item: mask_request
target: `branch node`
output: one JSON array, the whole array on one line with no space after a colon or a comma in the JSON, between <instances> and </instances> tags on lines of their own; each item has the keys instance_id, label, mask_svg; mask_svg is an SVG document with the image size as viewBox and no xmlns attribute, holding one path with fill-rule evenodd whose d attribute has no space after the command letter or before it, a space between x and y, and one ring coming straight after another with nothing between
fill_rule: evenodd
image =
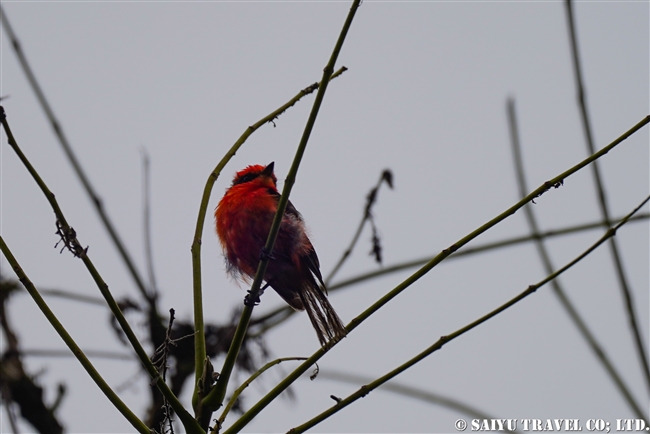
<instances>
[{"instance_id":1,"label":"branch node","mask_svg":"<svg viewBox=\"0 0 650 434\"><path fill-rule=\"evenodd\" d=\"M552 188L556 189L562 186L563 186L564 180L565 179L561 179L553 184L551 181L547 181L543 184L545 189L536 196L530 201L534 204L536 203L534 199L541 196Z\"/></svg>"},{"instance_id":2,"label":"branch node","mask_svg":"<svg viewBox=\"0 0 650 434\"><path fill-rule=\"evenodd\" d=\"M88 247L84 248L81 246L76 237L76 233L74 229L68 225L62 223L60 219L57 219L56 223L57 229L56 234L60 236L61 239L56 243L54 247L58 247L59 243L63 242L63 246L60 252L61 254L66 248L76 257L82 257L87 255Z\"/></svg>"},{"instance_id":3,"label":"branch node","mask_svg":"<svg viewBox=\"0 0 650 434\"><path fill-rule=\"evenodd\" d=\"M452 245L442 251L443 254L448 255L452 254L453 253L458 250L458 246L456 244L452 244Z\"/></svg>"}]
</instances>

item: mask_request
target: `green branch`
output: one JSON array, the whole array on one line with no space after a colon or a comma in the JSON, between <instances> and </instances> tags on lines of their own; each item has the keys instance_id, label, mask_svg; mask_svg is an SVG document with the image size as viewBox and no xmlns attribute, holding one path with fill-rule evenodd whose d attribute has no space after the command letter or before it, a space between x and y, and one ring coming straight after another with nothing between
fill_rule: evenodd
<instances>
[{"instance_id":1,"label":"green branch","mask_svg":"<svg viewBox=\"0 0 650 434\"><path fill-rule=\"evenodd\" d=\"M638 320L634 308L633 296L628 282L628 278L624 270L620 252L615 238L611 238L609 243L615 270L619 285L621 294L624 300L630 329L635 345L637 353L648 391L650 392L650 363L646 355L645 339L642 337ZM566 13L577 93L577 97L580 110L580 116L588 152L592 154L595 148L590 118L588 112L582 75L582 71L575 27L571 0L565 0ZM597 192L599 208L604 221L610 226L611 219L604 186L604 182L598 164L594 163L591 167Z\"/></svg>"},{"instance_id":2,"label":"green branch","mask_svg":"<svg viewBox=\"0 0 650 434\"><path fill-rule=\"evenodd\" d=\"M432 345L413 358L381 377L361 387L355 392L344 399L340 400L337 404L303 424L288 431L292 434L301 433L316 425L369 393L378 387L411 367L441 348L447 343L451 341L488 320L522 300L547 283L555 279L587 256L607 240L615 235L617 230L628 221L628 219L650 200L650 195L643 202L614 227L610 228L600 239L580 255L560 269L534 285L530 285L527 289L509 301L475 321L447 336L443 336ZM638 407L636 413L639 418L646 418Z\"/></svg>"},{"instance_id":3,"label":"green branch","mask_svg":"<svg viewBox=\"0 0 650 434\"><path fill-rule=\"evenodd\" d=\"M495 249L506 247L537 240L555 237L572 233L596 229L607 226L600 220L595 222L564 227L541 232L537 235L529 235L513 237L498 241L481 244L458 251L451 255L448 260L456 259L473 254L482 253ZM364 281L400 271L423 266L431 260L432 255L424 258L416 259L385 266L379 269L357 275L328 286L329 293ZM255 323L262 324L260 328L255 330L250 336L259 336L283 322L296 312L288 306L282 306L251 320ZM640 213L630 218L629 222L640 222L650 218L650 213ZM614 219L614 221L622 220L622 216Z\"/></svg>"},{"instance_id":4,"label":"green branch","mask_svg":"<svg viewBox=\"0 0 650 434\"><path fill-rule=\"evenodd\" d=\"M284 358L279 358L266 364L249 377L233 394L225 408L213 430L213 434L218 433L218 427L222 426L225 419L241 394L253 381L268 369L285 361L307 360L303 357L286 357Z\"/></svg>"},{"instance_id":5,"label":"green branch","mask_svg":"<svg viewBox=\"0 0 650 434\"><path fill-rule=\"evenodd\" d=\"M564 180L597 159L601 157L650 122L650 116L646 116L632 128L601 150L545 183L508 209L447 248L404 281L393 289L354 319L346 327L349 333L357 327L370 316L388 302L423 276L439 263L461 247L515 213L529 202L545 193L550 189L560 187ZM314 363L320 359L323 355L337 344L337 343L326 349L320 348L306 361L299 366L249 410L223 434L230 434L240 430L301 375Z\"/></svg>"},{"instance_id":6,"label":"green branch","mask_svg":"<svg viewBox=\"0 0 650 434\"><path fill-rule=\"evenodd\" d=\"M141 345L113 297L107 285L88 256L86 251L79 242L73 228L69 226L53 194L36 171L19 147L9 127L3 107L0 106L0 119L7 136L9 144L16 153L19 158L38 185L53 209L57 219L57 229L65 248L81 259L88 270L136 353L141 362L162 393L167 398L188 432L198 433L202 431L194 419L184 408L178 399L169 388L151 362L145 350Z\"/></svg>"},{"instance_id":7,"label":"green branch","mask_svg":"<svg viewBox=\"0 0 650 434\"><path fill-rule=\"evenodd\" d=\"M552 281L552 289L571 320L593 352L597 359L603 366L625 400L635 413L639 414L639 406L623 379L611 361L605 350L599 343L576 308L567 295L558 278ZM520 196L525 196L527 189L516 115L514 100L510 98L507 102L507 112L517 181L519 188ZM533 207L527 206L524 211L531 233L535 240L536 247L546 274L552 274L555 268L551 261L550 255L540 235L540 231ZM629 220L630 216L623 218Z\"/></svg>"},{"instance_id":8,"label":"green branch","mask_svg":"<svg viewBox=\"0 0 650 434\"><path fill-rule=\"evenodd\" d=\"M116 394L105 381L59 321L43 299L31 281L24 272L1 236L0 237L0 248L12 268L21 282L51 325L63 340L73 354L79 361L91 378L105 395L117 409L129 422L137 431L143 434L150 434L150 430L128 407Z\"/></svg>"},{"instance_id":9,"label":"green branch","mask_svg":"<svg viewBox=\"0 0 650 434\"><path fill-rule=\"evenodd\" d=\"M148 291L140 274L108 215L105 211L102 200L90 183L89 179L78 160L67 138L34 74L18 39L10 24L4 9L0 7L0 16L5 30L24 73L42 108L66 156L71 164L92 204L99 216L136 285L143 296L149 303L151 308L155 310L155 305L151 300L157 295L152 289Z\"/></svg>"},{"instance_id":10,"label":"green branch","mask_svg":"<svg viewBox=\"0 0 650 434\"><path fill-rule=\"evenodd\" d=\"M352 330L385 304L413 283L423 276L430 270L453 253L469 242L507 218L523 207L523 206L542 195L552 188L559 188L563 183L565 179L572 175L607 153L631 135L650 122L650 116L646 116L645 118L609 145L561 174L543 184L514 205L502 213L450 246L432 259L425 265L379 300L372 306L352 321L348 327L348 330Z\"/></svg>"},{"instance_id":11,"label":"green branch","mask_svg":"<svg viewBox=\"0 0 650 434\"><path fill-rule=\"evenodd\" d=\"M227 429L223 434L232 434L240 431L258 414L285 390L324 355L336 345L335 344L327 348L321 347L315 353L299 366L255 404Z\"/></svg>"}]
</instances>

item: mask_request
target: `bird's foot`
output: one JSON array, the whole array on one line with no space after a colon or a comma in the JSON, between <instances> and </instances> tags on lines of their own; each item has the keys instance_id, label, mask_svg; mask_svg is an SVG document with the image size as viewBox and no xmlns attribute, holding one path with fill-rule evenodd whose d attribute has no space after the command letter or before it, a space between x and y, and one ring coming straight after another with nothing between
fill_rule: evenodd
<instances>
[{"instance_id":1,"label":"bird's foot","mask_svg":"<svg viewBox=\"0 0 650 434\"><path fill-rule=\"evenodd\" d=\"M267 282L263 287L261 287L259 291L257 296L253 299L252 295L251 290L248 290L244 300L244 305L249 306L253 307L259 305L261 301L260 298L263 294L265 290L269 285Z\"/></svg>"}]
</instances>

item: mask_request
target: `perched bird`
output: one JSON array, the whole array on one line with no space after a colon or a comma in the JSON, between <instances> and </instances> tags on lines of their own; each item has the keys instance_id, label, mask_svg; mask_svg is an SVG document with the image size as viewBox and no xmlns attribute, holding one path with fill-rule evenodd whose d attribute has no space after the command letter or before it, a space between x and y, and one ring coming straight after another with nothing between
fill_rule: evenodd
<instances>
[{"instance_id":1,"label":"perched bird","mask_svg":"<svg viewBox=\"0 0 650 434\"><path fill-rule=\"evenodd\" d=\"M215 210L216 230L224 252L228 272L235 277L248 281L255 275L278 205L280 194L277 189L273 162L266 166L252 165L236 173L232 184L228 189ZM293 309L306 311L322 346L339 340L347 334L345 327L326 297L326 288L322 279L317 255L307 235L303 219L292 203L288 202L264 278L268 286L272 287Z\"/></svg>"}]
</instances>

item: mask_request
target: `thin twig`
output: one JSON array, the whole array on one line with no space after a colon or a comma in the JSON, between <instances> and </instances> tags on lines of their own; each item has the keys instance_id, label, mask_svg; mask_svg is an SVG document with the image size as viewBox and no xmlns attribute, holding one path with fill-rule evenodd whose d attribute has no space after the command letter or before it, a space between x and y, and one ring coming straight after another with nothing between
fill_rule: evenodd
<instances>
[{"instance_id":1,"label":"thin twig","mask_svg":"<svg viewBox=\"0 0 650 434\"><path fill-rule=\"evenodd\" d=\"M55 197L19 147L13 135L6 118L4 108L0 105L0 119L10 145L46 197L56 216L57 234L60 234L65 245L74 255L80 258L91 275L101 293L144 367L152 378L157 381L156 385L169 400L187 430L194 433L203 432L194 419L184 408L178 399L164 382L150 360L146 352L140 343L110 291L107 285L92 262L87 253L87 248L83 249L77 238L74 230L68 223Z\"/></svg>"},{"instance_id":2,"label":"thin twig","mask_svg":"<svg viewBox=\"0 0 650 434\"><path fill-rule=\"evenodd\" d=\"M426 274L437 265L463 246L510 216L534 199L540 196L569 177L585 167L592 162L606 154L650 122L650 115L645 117L630 129L607 146L559 175L544 183L521 200L500 214L448 247L413 274L382 297L350 322L346 327L348 334L387 303ZM334 343L331 347L318 349L313 355L298 367L254 405L223 434L229 434L238 432L281 393L295 381L326 353L339 343Z\"/></svg>"},{"instance_id":3,"label":"thin twig","mask_svg":"<svg viewBox=\"0 0 650 434\"><path fill-rule=\"evenodd\" d=\"M149 285L149 292L154 300L158 294L153 262L153 253L151 231L151 208L150 204L151 200L150 175L150 161L149 156L145 148L142 148L143 190L143 224L145 251L145 258L147 266Z\"/></svg>"},{"instance_id":4,"label":"thin twig","mask_svg":"<svg viewBox=\"0 0 650 434\"><path fill-rule=\"evenodd\" d=\"M69 350L61 349L25 349L21 351L22 355L29 357L63 358L71 358L75 356ZM132 354L100 350L84 350L84 354L89 358L109 360L128 361L134 361L135 359Z\"/></svg>"},{"instance_id":5,"label":"thin twig","mask_svg":"<svg viewBox=\"0 0 650 434\"><path fill-rule=\"evenodd\" d=\"M648 391L650 391L650 367L643 339L635 312L632 292L629 286L628 279L624 270L617 243L615 238L610 238L609 244L622 296L624 300L630 329L633 336ZM583 129L587 146L587 153L592 154L595 148L590 120L586 103L585 90L583 83L581 66L571 0L565 0L567 21L569 32L573 64L578 96L578 101ZM598 195L598 201L602 217L605 223L610 226L610 214L599 166L597 162L591 166Z\"/></svg>"},{"instance_id":6,"label":"thin twig","mask_svg":"<svg viewBox=\"0 0 650 434\"><path fill-rule=\"evenodd\" d=\"M584 339L590 347L597 359L603 366L630 407L638 417L643 417L640 407L620 375L612 363L609 357L566 294L558 279L554 279L551 283L553 291ZM507 102L507 110L513 156L520 196L524 196L527 190L516 115L514 101L510 98ZM551 261L550 256L540 235L539 227L532 206L528 205L523 208L530 229L531 235L535 239L537 250L545 270L546 274L552 274L555 268Z\"/></svg>"},{"instance_id":7,"label":"thin twig","mask_svg":"<svg viewBox=\"0 0 650 434\"><path fill-rule=\"evenodd\" d=\"M162 375L162 379L166 382L167 364L171 345L176 346L176 341L171 339L172 330L175 317L175 311L172 307L170 310L170 316L164 342L157 348L151 360ZM170 434L174 434L172 415L173 413L169 402L163 394L162 405L164 416L160 424L161 426L161 433L165 433L165 422L169 423L168 424Z\"/></svg>"},{"instance_id":8,"label":"thin twig","mask_svg":"<svg viewBox=\"0 0 650 434\"><path fill-rule=\"evenodd\" d=\"M105 395L139 433L150 434L149 428L141 421L115 393L105 381L65 329L45 302L31 281L24 272L0 235L0 249L23 285L29 293L52 326L79 361L91 378Z\"/></svg>"},{"instance_id":9,"label":"thin twig","mask_svg":"<svg viewBox=\"0 0 650 434\"><path fill-rule=\"evenodd\" d=\"M104 299L97 297L81 294L75 293L70 291L54 289L43 289L39 292L44 296L57 297L71 300L83 303L98 305L106 308L106 303Z\"/></svg>"},{"instance_id":10,"label":"thin twig","mask_svg":"<svg viewBox=\"0 0 650 434\"><path fill-rule=\"evenodd\" d=\"M241 394L254 380L267 370L274 366L286 361L306 360L306 357L287 357L283 358L279 358L269 362L250 376L233 394L214 427L211 434L217 434L225 419Z\"/></svg>"},{"instance_id":11,"label":"thin twig","mask_svg":"<svg viewBox=\"0 0 650 434\"><path fill-rule=\"evenodd\" d=\"M530 286L520 294L494 310L464 327L448 335L442 337L432 345L411 359L379 378L363 386L347 397L337 402L337 404L301 425L291 429L287 432L293 434L301 433L311 428L359 399L364 397L378 387L416 364L441 348L446 344L490 319L514 305L528 296L547 283L553 280L583 259L615 234L618 229L627 222L628 218L639 210L650 200L650 195L643 202L614 227L610 228L601 238L584 252L559 270L537 283ZM645 415L638 416L645 419Z\"/></svg>"},{"instance_id":12,"label":"thin twig","mask_svg":"<svg viewBox=\"0 0 650 434\"><path fill-rule=\"evenodd\" d=\"M386 168L382 173L376 185L372 188L367 196L367 199L363 215L355 233L349 245L339 260L325 280L325 284L327 288L331 281L351 254L355 246L366 223L371 217L372 208L375 203L380 186L385 182L392 189L392 173Z\"/></svg>"},{"instance_id":13,"label":"thin twig","mask_svg":"<svg viewBox=\"0 0 650 434\"><path fill-rule=\"evenodd\" d=\"M10 24L4 9L0 5L0 16L7 35L11 42L14 51L25 74L29 83L32 88L66 155L104 225L138 288L145 298L149 297L145 284L127 250L105 210L101 199L92 186L65 135L31 68L28 62L17 37Z\"/></svg>"}]
</instances>

